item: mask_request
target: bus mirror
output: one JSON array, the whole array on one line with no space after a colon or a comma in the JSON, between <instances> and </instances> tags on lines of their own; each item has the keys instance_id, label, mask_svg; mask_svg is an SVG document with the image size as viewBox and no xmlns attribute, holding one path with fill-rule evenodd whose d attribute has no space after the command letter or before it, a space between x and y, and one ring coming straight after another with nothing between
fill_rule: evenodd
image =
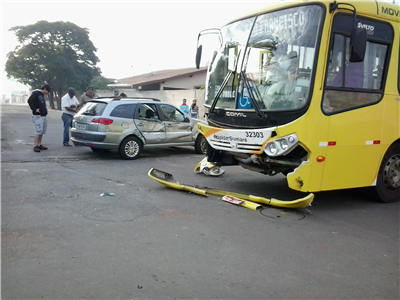
<instances>
[{"instance_id":1,"label":"bus mirror","mask_svg":"<svg viewBox=\"0 0 400 300\"><path fill-rule=\"evenodd\" d=\"M199 69L201 60L202 52L202 45L199 45L197 49L195 62L196 64L196 68Z\"/></svg>"},{"instance_id":2,"label":"bus mirror","mask_svg":"<svg viewBox=\"0 0 400 300\"><path fill-rule=\"evenodd\" d=\"M349 61L352 62L360 62L364 61L364 60L366 49L367 38L366 31L364 28L353 28L351 36L350 47L350 54Z\"/></svg>"}]
</instances>

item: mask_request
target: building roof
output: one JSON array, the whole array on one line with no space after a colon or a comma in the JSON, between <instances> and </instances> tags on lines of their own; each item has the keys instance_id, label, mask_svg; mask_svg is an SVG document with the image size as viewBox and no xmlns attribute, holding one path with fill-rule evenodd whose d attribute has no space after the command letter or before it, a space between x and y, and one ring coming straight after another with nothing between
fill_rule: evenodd
<instances>
[{"instance_id":1,"label":"building roof","mask_svg":"<svg viewBox=\"0 0 400 300\"><path fill-rule=\"evenodd\" d=\"M135 76L116 80L116 82L108 85L109 87L116 88L135 88L139 86L147 85L173 79L184 77L190 77L196 74L206 73L208 67L202 67L198 69L196 68L172 69L156 71Z\"/></svg>"}]
</instances>

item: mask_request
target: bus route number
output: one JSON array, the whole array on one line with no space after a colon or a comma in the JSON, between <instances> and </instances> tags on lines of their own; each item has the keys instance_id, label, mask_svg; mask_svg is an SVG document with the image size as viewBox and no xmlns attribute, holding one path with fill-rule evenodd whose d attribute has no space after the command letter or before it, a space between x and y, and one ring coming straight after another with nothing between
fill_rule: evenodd
<instances>
[{"instance_id":1,"label":"bus route number","mask_svg":"<svg viewBox=\"0 0 400 300\"><path fill-rule=\"evenodd\" d=\"M254 132L246 131L246 138L264 138L264 136L263 132Z\"/></svg>"}]
</instances>

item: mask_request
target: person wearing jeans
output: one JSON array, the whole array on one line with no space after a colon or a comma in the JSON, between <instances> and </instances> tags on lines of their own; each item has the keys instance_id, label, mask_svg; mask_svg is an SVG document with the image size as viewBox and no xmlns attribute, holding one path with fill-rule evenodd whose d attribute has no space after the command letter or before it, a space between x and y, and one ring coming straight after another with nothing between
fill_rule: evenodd
<instances>
[{"instance_id":1,"label":"person wearing jeans","mask_svg":"<svg viewBox=\"0 0 400 300\"><path fill-rule=\"evenodd\" d=\"M69 142L70 138L70 128L72 127L72 123L74 115L75 115L79 108L80 104L78 100L75 96L76 92L74 88L70 87L68 90L67 94L63 96L61 100L62 112L63 112L61 118L63 122L64 127L63 134L63 145L67 147L71 147L72 146Z\"/></svg>"}]
</instances>

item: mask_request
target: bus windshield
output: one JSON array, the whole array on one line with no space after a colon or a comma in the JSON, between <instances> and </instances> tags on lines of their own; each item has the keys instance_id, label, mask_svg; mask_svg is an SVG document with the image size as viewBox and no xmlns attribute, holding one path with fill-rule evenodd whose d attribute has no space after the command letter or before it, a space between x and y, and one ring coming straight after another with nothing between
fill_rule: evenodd
<instances>
[{"instance_id":1,"label":"bus windshield","mask_svg":"<svg viewBox=\"0 0 400 300\"><path fill-rule=\"evenodd\" d=\"M255 109L259 108L264 111L296 110L306 106L310 98L310 80L314 69L317 38L322 20L322 7L315 5L306 5L298 7L272 12L245 19L229 24L221 29L222 45L209 66L209 72L206 85L205 105L226 109Z\"/></svg>"}]
</instances>

